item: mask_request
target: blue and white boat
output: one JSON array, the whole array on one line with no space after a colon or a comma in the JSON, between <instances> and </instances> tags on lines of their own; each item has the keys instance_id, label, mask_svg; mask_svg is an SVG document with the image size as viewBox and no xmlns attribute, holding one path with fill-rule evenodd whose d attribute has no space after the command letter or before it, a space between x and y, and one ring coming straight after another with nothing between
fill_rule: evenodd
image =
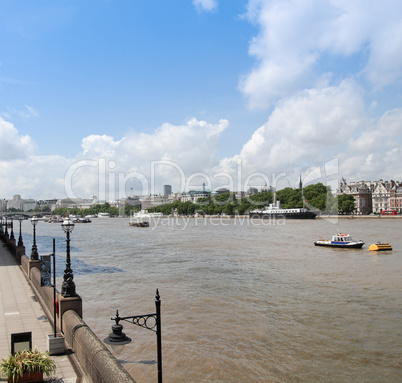
<instances>
[{"instance_id":1,"label":"blue and white boat","mask_svg":"<svg viewBox=\"0 0 402 383\"><path fill-rule=\"evenodd\" d=\"M352 238L349 234L337 234L332 237L332 240L323 240L321 239L315 242L314 243L315 246L325 246L329 247L346 248L361 248L364 244L364 242L360 240L357 241Z\"/></svg>"}]
</instances>

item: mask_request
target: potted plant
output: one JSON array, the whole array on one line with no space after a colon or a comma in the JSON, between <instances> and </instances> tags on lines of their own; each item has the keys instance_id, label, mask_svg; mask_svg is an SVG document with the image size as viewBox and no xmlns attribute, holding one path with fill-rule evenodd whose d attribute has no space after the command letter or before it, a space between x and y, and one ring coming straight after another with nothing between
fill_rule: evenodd
<instances>
[{"instance_id":1,"label":"potted plant","mask_svg":"<svg viewBox=\"0 0 402 383\"><path fill-rule=\"evenodd\" d=\"M56 371L56 365L54 360L50 358L46 352L39 351L36 347L35 350L27 350L19 351L14 354L10 354L8 358L2 358L2 361L0 365L0 369L4 376L8 379L8 383L35 382L42 382L44 373L48 377L54 372Z\"/></svg>"}]
</instances>

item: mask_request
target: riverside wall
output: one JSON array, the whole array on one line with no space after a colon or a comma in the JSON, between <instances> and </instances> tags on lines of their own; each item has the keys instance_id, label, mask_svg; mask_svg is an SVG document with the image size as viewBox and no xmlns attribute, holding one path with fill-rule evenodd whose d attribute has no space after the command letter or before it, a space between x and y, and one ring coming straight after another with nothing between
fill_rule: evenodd
<instances>
[{"instance_id":1,"label":"riverside wall","mask_svg":"<svg viewBox=\"0 0 402 383\"><path fill-rule=\"evenodd\" d=\"M135 381L121 365L108 349L86 324L82 318L82 301L80 297L68 298L63 297L57 291L58 311L56 318L57 327L64 335L67 348L71 350L84 374L86 379L94 383L135 383ZM54 323L53 311L54 311L53 301L54 293L52 287L41 285L41 261L33 261L27 258L25 254L25 249L11 245L11 247L8 239L4 237L3 233L0 233L1 239L8 247L10 252L16 260L31 286L46 315L51 323Z\"/></svg>"}]
</instances>

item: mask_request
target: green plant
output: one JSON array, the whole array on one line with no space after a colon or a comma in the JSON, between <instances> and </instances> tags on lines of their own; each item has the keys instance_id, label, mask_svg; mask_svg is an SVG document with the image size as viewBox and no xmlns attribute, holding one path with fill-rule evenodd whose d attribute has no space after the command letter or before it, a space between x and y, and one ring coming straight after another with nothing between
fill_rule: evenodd
<instances>
[{"instance_id":1,"label":"green plant","mask_svg":"<svg viewBox=\"0 0 402 383\"><path fill-rule=\"evenodd\" d=\"M48 354L35 348L34 350L28 350L20 351L14 354L10 354L8 358L3 358L0 366L1 371L8 380L11 376L13 382L14 382L25 373L42 372L48 377L54 372L56 371L56 365L54 360L50 358Z\"/></svg>"}]
</instances>

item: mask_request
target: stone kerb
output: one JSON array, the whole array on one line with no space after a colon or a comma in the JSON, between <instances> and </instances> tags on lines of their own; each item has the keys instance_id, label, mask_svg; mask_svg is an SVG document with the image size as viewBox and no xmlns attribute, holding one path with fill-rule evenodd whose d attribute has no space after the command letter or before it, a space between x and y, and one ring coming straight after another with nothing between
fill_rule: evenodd
<instances>
[{"instance_id":1,"label":"stone kerb","mask_svg":"<svg viewBox=\"0 0 402 383\"><path fill-rule=\"evenodd\" d=\"M70 309L63 314L64 333L67 342L70 346L87 373L94 382L98 382L113 383L117 382L122 383L135 383L135 381L121 365L107 348L91 330L77 313Z\"/></svg>"},{"instance_id":2,"label":"stone kerb","mask_svg":"<svg viewBox=\"0 0 402 383\"><path fill-rule=\"evenodd\" d=\"M16 249L16 258L19 264L21 264L21 259L24 254L25 256L25 246L17 246Z\"/></svg>"}]
</instances>

